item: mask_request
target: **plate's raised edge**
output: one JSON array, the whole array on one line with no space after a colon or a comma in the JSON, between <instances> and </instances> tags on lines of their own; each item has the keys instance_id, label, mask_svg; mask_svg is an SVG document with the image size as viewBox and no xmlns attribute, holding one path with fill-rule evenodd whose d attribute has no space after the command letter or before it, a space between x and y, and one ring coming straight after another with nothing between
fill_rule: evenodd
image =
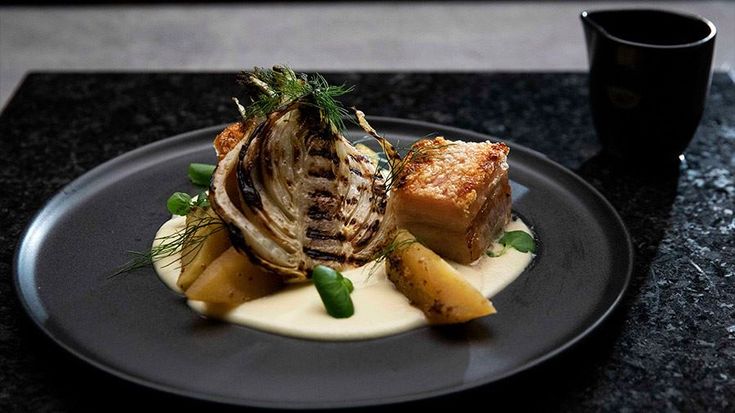
<instances>
[{"instance_id":1,"label":"plate's raised edge","mask_svg":"<svg viewBox=\"0 0 735 413\"><path fill-rule=\"evenodd\" d=\"M622 288L612 303L602 315L581 332L556 349L490 380L480 379L457 386L439 390L432 390L425 395L417 394L412 397L393 398L382 403L370 403L372 405L412 401L445 395L477 387L502 380L541 364L572 348L604 322L616 309L627 292L631 281L634 263L634 253L632 240L626 226L617 211L601 192L579 176L564 166L554 161L542 153L511 141L505 141L493 136L465 129L423 121L388 117L380 117L374 116L369 118L370 122L376 125L387 123L392 123L398 125L410 125L417 128L426 129L433 129L454 134L451 138L458 139L465 137L470 137L480 140L502 141L511 148L511 152L523 152L530 157L538 159L559 170L593 194L601 204L613 217L624 239L627 252L627 266ZM354 407L370 405L368 403L349 405Z\"/></svg>"},{"instance_id":2,"label":"plate's raised edge","mask_svg":"<svg viewBox=\"0 0 735 413\"><path fill-rule=\"evenodd\" d=\"M194 394L190 391L160 384L145 378L132 375L113 368L88 356L68 345L45 326L39 316L45 312L40 303L30 302L33 298L23 285L20 273L24 251L34 248L34 239L45 233L44 222L55 217L53 211L57 206L73 197L77 193L76 188L82 187L89 182L94 182L98 176L132 161L142 154L148 155L163 150L170 151L171 142L198 139L202 134L209 133L213 136L224 128L224 124L195 130L180 134L144 145L106 161L84 173L67 184L48 200L42 208L34 214L21 234L17 243L13 258L13 284L16 295L27 315L40 330L55 343L73 355L95 367L112 375L139 385L170 393L216 402L224 401L206 394Z\"/></svg>"},{"instance_id":3,"label":"plate's raised edge","mask_svg":"<svg viewBox=\"0 0 735 413\"><path fill-rule=\"evenodd\" d=\"M115 376L142 386L187 397L191 397L212 402L254 407L306 409L361 407L413 401L455 393L502 380L534 367L566 351L578 343L604 322L617 307L627 291L632 277L634 255L632 243L629 233L623 221L615 209L599 191L587 182L564 166L552 160L542 153L513 142L503 141L512 149L544 162L561 171L592 193L602 205L614 218L626 242L628 263L623 286L613 302L601 316L581 332L556 349L503 374L490 379L480 379L452 387L407 395L387 397L382 399L358 400L347 402L333 402L320 404L288 403L214 396L210 394L181 389L122 372L86 356L66 344L45 327L26 298L22 290L19 268L22 253L32 241L28 239L35 231L42 230L41 219L60 203L74 194L74 188L94 180L101 173L135 159L141 154L148 154L164 149L169 150L169 145L175 141L185 141L209 133L213 136L228 124L220 124L183 133L145 145L100 164L69 183L58 192L32 217L17 243L13 261L13 275L16 294L24 309L36 326L57 344L75 356L100 369ZM460 128L416 120L387 117L371 116L369 120L375 125L394 124L399 128L408 125L420 129L430 129L457 134L453 138L470 137L480 140L500 141L496 137Z\"/></svg>"}]
</instances>

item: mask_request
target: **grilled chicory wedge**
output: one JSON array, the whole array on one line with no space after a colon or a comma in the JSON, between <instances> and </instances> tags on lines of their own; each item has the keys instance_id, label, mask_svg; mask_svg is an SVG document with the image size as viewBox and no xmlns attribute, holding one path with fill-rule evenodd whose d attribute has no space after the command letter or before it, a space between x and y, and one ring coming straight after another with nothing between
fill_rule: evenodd
<instances>
[{"instance_id":1,"label":"grilled chicory wedge","mask_svg":"<svg viewBox=\"0 0 735 413\"><path fill-rule=\"evenodd\" d=\"M226 145L215 142L215 148L225 148L211 181L210 200L212 207L227 227L234 246L249 257L253 263L281 276L286 282L306 280L314 266L322 264L339 270L359 266L371 260L392 238L396 225L383 178L369 159L354 147L340 132L343 110L332 98L345 91L328 85L319 78L310 79L297 75L288 68L276 67L272 71L257 70L246 77L246 83L260 92L254 103L247 108L240 107L244 118L242 125L230 126ZM232 136L243 136L234 146Z\"/></svg>"}]
</instances>

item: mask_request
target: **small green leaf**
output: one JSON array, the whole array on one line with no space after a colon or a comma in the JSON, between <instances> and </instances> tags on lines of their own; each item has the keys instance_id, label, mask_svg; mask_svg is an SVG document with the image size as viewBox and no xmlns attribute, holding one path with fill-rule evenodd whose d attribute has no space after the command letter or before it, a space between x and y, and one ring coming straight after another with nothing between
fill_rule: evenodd
<instances>
[{"instance_id":1,"label":"small green leaf","mask_svg":"<svg viewBox=\"0 0 735 413\"><path fill-rule=\"evenodd\" d=\"M210 205L208 198L208 195L206 191L201 191L194 202L194 206L204 208L208 208Z\"/></svg>"},{"instance_id":2,"label":"small green leaf","mask_svg":"<svg viewBox=\"0 0 735 413\"><path fill-rule=\"evenodd\" d=\"M350 293L354 287L349 279L343 277L340 272L326 266L318 265L312 269L312 279L317 290L328 314L336 318L348 318L354 314L354 306L350 296Z\"/></svg>"},{"instance_id":3,"label":"small green leaf","mask_svg":"<svg viewBox=\"0 0 735 413\"><path fill-rule=\"evenodd\" d=\"M186 215L190 212L191 208L191 196L186 193L176 192L171 195L167 201L167 207L170 213L177 215Z\"/></svg>"},{"instance_id":4,"label":"small green leaf","mask_svg":"<svg viewBox=\"0 0 735 413\"><path fill-rule=\"evenodd\" d=\"M188 176L191 182L196 185L204 187L208 187L210 184L211 178L215 168L215 165L199 163L190 163L188 170Z\"/></svg>"},{"instance_id":5,"label":"small green leaf","mask_svg":"<svg viewBox=\"0 0 735 413\"><path fill-rule=\"evenodd\" d=\"M500 238L499 243L506 247L511 247L521 252L527 253L528 252L534 253L536 248L535 242L532 236L527 233L523 231L515 231L505 232L503 236Z\"/></svg>"},{"instance_id":6,"label":"small green leaf","mask_svg":"<svg viewBox=\"0 0 735 413\"><path fill-rule=\"evenodd\" d=\"M487 250L486 253L487 256L495 258L501 256L505 251L505 249L504 249L497 253L496 253L491 250Z\"/></svg>"}]
</instances>

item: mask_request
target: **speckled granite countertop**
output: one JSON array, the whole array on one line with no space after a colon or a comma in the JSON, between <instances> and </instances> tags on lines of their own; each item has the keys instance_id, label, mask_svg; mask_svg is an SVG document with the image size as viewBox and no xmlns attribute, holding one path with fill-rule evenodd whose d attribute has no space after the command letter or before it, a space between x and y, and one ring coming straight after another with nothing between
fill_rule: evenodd
<instances>
[{"instance_id":1,"label":"speckled granite countertop","mask_svg":"<svg viewBox=\"0 0 735 413\"><path fill-rule=\"evenodd\" d=\"M682 168L663 178L651 179L641 174L626 172L599 155L587 105L586 75L575 73L520 73L450 74L372 73L368 74L329 74L328 80L360 85L358 90L344 100L370 114L430 121L489 133L537 150L578 173L606 196L622 216L632 235L637 260L632 283L619 309L595 333L570 350L535 369L496 384L436 400L414 403L409 407L451 407L476 401L490 407L555 411L734 411L735 399L735 85L725 73L715 74L706 112ZM227 408L165 394L119 380L74 358L38 332L21 308L12 288L12 259L14 246L31 217L59 188L98 164L141 145L187 131L233 120L235 115L228 97L236 91L232 74L64 74L38 73L29 75L0 117L0 186L4 191L0 212L0 276L0 411L81 411L166 406L183 409Z\"/></svg>"}]
</instances>

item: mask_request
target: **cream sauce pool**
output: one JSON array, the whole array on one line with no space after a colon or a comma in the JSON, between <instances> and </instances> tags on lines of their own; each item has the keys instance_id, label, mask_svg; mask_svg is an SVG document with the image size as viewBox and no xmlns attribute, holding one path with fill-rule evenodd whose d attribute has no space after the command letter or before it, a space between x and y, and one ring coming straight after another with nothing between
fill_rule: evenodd
<instances>
[{"instance_id":1,"label":"cream sauce pool","mask_svg":"<svg viewBox=\"0 0 735 413\"><path fill-rule=\"evenodd\" d=\"M351 295L355 309L354 316L339 320L328 315L313 284L305 283L291 285L269 296L244 303L225 312L217 311L201 301L188 300L189 306L198 313L269 332L288 336L319 340L356 340L382 337L406 331L429 324L423 313L409 303L408 299L396 289L385 273L384 265L374 266L370 262L362 267L341 272L354 283L354 290ZM485 256L468 266L450 262L467 280L487 297L492 297L518 277L532 260L533 255L509 248L502 256L493 258ZM162 281L170 288L180 293L176 283L179 273L179 253L153 263L155 269ZM175 217L162 225L156 236L157 240L185 228L185 217ZM530 230L519 218L506 226L505 231L521 230L531 234ZM498 307L498 313L502 314L504 309Z\"/></svg>"}]
</instances>

